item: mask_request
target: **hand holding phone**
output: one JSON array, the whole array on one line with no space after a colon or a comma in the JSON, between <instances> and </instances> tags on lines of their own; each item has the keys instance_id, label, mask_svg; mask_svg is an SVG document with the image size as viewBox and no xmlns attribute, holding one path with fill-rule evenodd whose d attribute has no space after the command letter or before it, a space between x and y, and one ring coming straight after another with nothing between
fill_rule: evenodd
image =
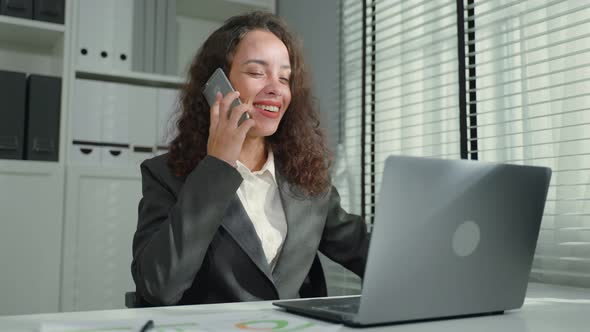
<instances>
[{"instance_id":1,"label":"hand holding phone","mask_svg":"<svg viewBox=\"0 0 590 332\"><path fill-rule=\"evenodd\" d=\"M216 158L224 161L235 167L241 151L247 133L255 124L244 111L250 106L250 100L245 104L242 105L239 101L239 92L234 91L229 81L221 69L217 69L211 77L204 88L203 93L211 107L210 112L210 120L209 135L207 145L207 154ZM231 114L232 108L236 113Z\"/></svg>"},{"instance_id":2,"label":"hand holding phone","mask_svg":"<svg viewBox=\"0 0 590 332\"><path fill-rule=\"evenodd\" d=\"M219 91L224 97L229 93L235 91L232 86L229 80L221 68L217 68L206 83L204 88L203 93L210 107L212 106L215 101L216 96ZM238 122L238 126L242 124L246 120L250 118L249 113L244 113ZM230 115L231 113L231 109L241 104L239 98L234 100L230 106Z\"/></svg>"}]
</instances>

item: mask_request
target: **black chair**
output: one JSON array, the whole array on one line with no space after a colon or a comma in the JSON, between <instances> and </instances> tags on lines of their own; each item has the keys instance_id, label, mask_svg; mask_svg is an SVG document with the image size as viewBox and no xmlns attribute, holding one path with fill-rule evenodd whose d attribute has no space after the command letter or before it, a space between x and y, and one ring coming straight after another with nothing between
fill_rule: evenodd
<instances>
[{"instance_id":1,"label":"black chair","mask_svg":"<svg viewBox=\"0 0 590 332\"><path fill-rule=\"evenodd\" d=\"M136 292L132 291L125 293L125 306L128 308L140 308L146 306L141 302L143 302Z\"/></svg>"}]
</instances>

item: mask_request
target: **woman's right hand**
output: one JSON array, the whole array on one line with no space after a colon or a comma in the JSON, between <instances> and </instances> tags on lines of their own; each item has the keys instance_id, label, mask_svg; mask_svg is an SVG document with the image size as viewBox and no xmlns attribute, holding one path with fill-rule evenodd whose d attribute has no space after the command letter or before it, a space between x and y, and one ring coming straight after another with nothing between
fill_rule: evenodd
<instances>
[{"instance_id":1,"label":"woman's right hand","mask_svg":"<svg viewBox=\"0 0 590 332\"><path fill-rule=\"evenodd\" d=\"M239 91L229 93L225 96L218 92L215 101L210 110L210 124L207 148L207 154L224 161L235 167L237 166L236 162L238 159L248 130L254 126L255 121L250 118L238 126L238 122L243 113L247 112L252 108L252 104L251 100L238 106L232 107L230 116L227 115L230 111L230 106L235 99L239 98Z\"/></svg>"}]
</instances>

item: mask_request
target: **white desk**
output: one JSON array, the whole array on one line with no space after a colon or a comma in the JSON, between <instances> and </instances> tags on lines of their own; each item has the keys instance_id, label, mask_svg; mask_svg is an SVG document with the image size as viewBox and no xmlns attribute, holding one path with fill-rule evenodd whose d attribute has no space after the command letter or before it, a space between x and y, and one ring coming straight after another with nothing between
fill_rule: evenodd
<instances>
[{"instance_id":1,"label":"white desk","mask_svg":"<svg viewBox=\"0 0 590 332\"><path fill-rule=\"evenodd\" d=\"M571 331L581 332L590 331L590 289L573 288L530 283L525 304L521 309L507 312L503 315L488 316L385 326L366 329L352 329L341 326L339 330L346 331L424 331L473 331L477 332L494 331L510 332L525 331L558 331L562 332ZM80 312L10 316L0 317L0 331L38 331L41 323L54 322L72 323L92 321L146 320L155 317L181 317L185 315L190 315L198 321L199 317L205 318L217 313L242 313L246 316L249 314L273 312L274 308L270 302L254 302L252 303L240 303L131 309Z\"/></svg>"}]
</instances>

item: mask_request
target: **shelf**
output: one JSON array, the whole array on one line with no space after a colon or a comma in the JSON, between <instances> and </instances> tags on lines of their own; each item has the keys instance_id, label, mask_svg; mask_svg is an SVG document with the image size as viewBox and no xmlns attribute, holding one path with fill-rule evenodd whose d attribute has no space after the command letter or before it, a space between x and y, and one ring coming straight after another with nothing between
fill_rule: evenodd
<instances>
[{"instance_id":1,"label":"shelf","mask_svg":"<svg viewBox=\"0 0 590 332\"><path fill-rule=\"evenodd\" d=\"M7 43L37 48L51 48L55 45L57 41L63 38L65 30L64 25L14 17L0 15L0 43Z\"/></svg>"},{"instance_id":2,"label":"shelf","mask_svg":"<svg viewBox=\"0 0 590 332\"><path fill-rule=\"evenodd\" d=\"M63 169L63 165L57 162L38 161L28 160L18 160L0 159L0 175L42 175L51 174L59 172Z\"/></svg>"},{"instance_id":3,"label":"shelf","mask_svg":"<svg viewBox=\"0 0 590 332\"><path fill-rule=\"evenodd\" d=\"M181 77L162 75L145 73L131 72L102 71L98 71L90 69L76 69L76 78L96 80L137 85L168 88L178 88L184 85L185 79Z\"/></svg>"},{"instance_id":4,"label":"shelf","mask_svg":"<svg viewBox=\"0 0 590 332\"><path fill-rule=\"evenodd\" d=\"M132 179L141 179L141 173L138 165L129 165L107 166L101 166L79 165L73 164L71 165L67 165L67 172L69 176L79 177L82 176L88 176L98 178L110 178L115 179L119 178Z\"/></svg>"},{"instance_id":5,"label":"shelf","mask_svg":"<svg viewBox=\"0 0 590 332\"><path fill-rule=\"evenodd\" d=\"M265 10L273 12L275 11L275 0L219 0L215 1L205 0L177 0L177 15L186 17L201 18L206 20L223 22L228 18L235 15L242 14L256 10Z\"/></svg>"},{"instance_id":6,"label":"shelf","mask_svg":"<svg viewBox=\"0 0 590 332\"><path fill-rule=\"evenodd\" d=\"M251 6L255 8L268 9L272 9L274 5L274 1L272 0L226 0L226 2L235 3L248 6Z\"/></svg>"}]
</instances>

